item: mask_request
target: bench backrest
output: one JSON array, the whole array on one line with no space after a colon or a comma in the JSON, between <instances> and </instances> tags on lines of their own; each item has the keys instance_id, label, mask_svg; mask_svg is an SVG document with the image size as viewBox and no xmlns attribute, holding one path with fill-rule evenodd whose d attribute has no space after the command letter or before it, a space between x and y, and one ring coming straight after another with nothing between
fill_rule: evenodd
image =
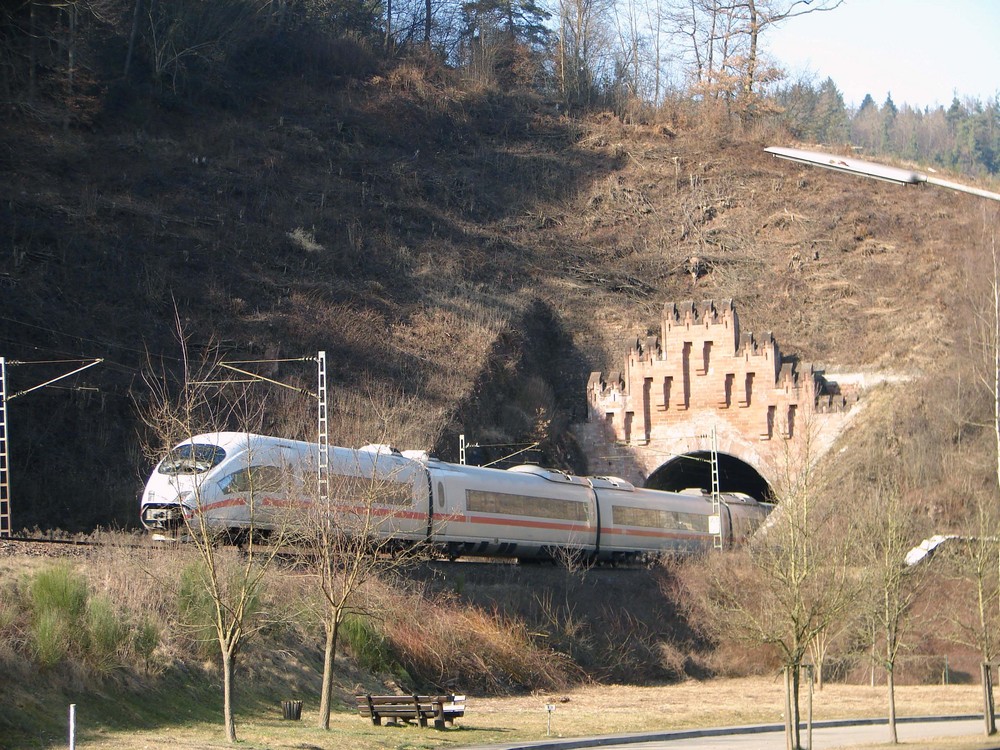
<instances>
[{"instance_id":1,"label":"bench backrest","mask_svg":"<svg viewBox=\"0 0 1000 750\"><path fill-rule=\"evenodd\" d=\"M370 714L375 713L383 714L396 713L435 713L439 711L446 713L451 713L464 710L465 695L458 696L454 695L424 696L417 695L405 696L401 695L379 696L369 694L356 696L359 709Z\"/></svg>"}]
</instances>

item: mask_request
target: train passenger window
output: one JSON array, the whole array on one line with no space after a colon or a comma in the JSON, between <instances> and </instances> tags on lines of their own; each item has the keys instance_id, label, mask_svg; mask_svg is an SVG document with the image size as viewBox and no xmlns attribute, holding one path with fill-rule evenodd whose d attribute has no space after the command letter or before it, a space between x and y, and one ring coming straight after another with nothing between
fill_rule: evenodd
<instances>
[{"instance_id":1,"label":"train passenger window","mask_svg":"<svg viewBox=\"0 0 1000 750\"><path fill-rule=\"evenodd\" d=\"M480 490L466 490L466 506L468 511L579 521L589 521L588 503L564 499L528 496Z\"/></svg>"},{"instance_id":2,"label":"train passenger window","mask_svg":"<svg viewBox=\"0 0 1000 750\"><path fill-rule=\"evenodd\" d=\"M709 515L678 512L676 514L678 523L680 527L687 530L707 533L709 530Z\"/></svg>"},{"instance_id":3,"label":"train passenger window","mask_svg":"<svg viewBox=\"0 0 1000 750\"><path fill-rule=\"evenodd\" d=\"M244 492L248 490L250 486L249 470L244 469L233 473L219 481L219 488L223 494L232 494Z\"/></svg>"},{"instance_id":4,"label":"train passenger window","mask_svg":"<svg viewBox=\"0 0 1000 750\"><path fill-rule=\"evenodd\" d=\"M225 494L231 494L251 492L266 492L273 493L282 489L284 473L278 467L270 466L257 466L247 469L242 469L219 481L219 488Z\"/></svg>"},{"instance_id":5,"label":"train passenger window","mask_svg":"<svg viewBox=\"0 0 1000 750\"><path fill-rule=\"evenodd\" d=\"M615 525L703 532L708 533L708 515L649 508L618 506L613 506L612 519Z\"/></svg>"},{"instance_id":6,"label":"train passenger window","mask_svg":"<svg viewBox=\"0 0 1000 750\"><path fill-rule=\"evenodd\" d=\"M319 482L319 476L318 472L312 471L302 471L297 478L297 480L302 489L302 492L308 497L318 494Z\"/></svg>"},{"instance_id":7,"label":"train passenger window","mask_svg":"<svg viewBox=\"0 0 1000 750\"><path fill-rule=\"evenodd\" d=\"M413 490L411 484L387 479L364 477L355 477L340 475L331 476L330 492L332 496L343 502L348 501L364 505L413 505Z\"/></svg>"},{"instance_id":8,"label":"train passenger window","mask_svg":"<svg viewBox=\"0 0 1000 750\"><path fill-rule=\"evenodd\" d=\"M259 466L251 468L252 491L273 493L281 491L284 487L286 477L288 473L280 467L272 466Z\"/></svg>"},{"instance_id":9,"label":"train passenger window","mask_svg":"<svg viewBox=\"0 0 1000 750\"><path fill-rule=\"evenodd\" d=\"M410 483L382 481L382 486L379 497L379 502L395 505L411 505L413 502L413 489Z\"/></svg>"}]
</instances>

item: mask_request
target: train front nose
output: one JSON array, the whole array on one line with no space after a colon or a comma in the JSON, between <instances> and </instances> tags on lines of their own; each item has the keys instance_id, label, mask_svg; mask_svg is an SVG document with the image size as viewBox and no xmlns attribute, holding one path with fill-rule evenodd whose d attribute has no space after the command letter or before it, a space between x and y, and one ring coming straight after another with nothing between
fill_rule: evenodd
<instances>
[{"instance_id":1,"label":"train front nose","mask_svg":"<svg viewBox=\"0 0 1000 750\"><path fill-rule=\"evenodd\" d=\"M156 533L172 536L185 524L185 515L190 516L189 501L192 491L173 482L163 484L152 484L147 486L141 499L141 507L140 520L145 528Z\"/></svg>"},{"instance_id":2,"label":"train front nose","mask_svg":"<svg viewBox=\"0 0 1000 750\"><path fill-rule=\"evenodd\" d=\"M155 496L151 496L147 494L144 498L140 520L145 528L151 531L167 534L175 532L183 523L183 519L181 506L176 502L164 501Z\"/></svg>"}]
</instances>

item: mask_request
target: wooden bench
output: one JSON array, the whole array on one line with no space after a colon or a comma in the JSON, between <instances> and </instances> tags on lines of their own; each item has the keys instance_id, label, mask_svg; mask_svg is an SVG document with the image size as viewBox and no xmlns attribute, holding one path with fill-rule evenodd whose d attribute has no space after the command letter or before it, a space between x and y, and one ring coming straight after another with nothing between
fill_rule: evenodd
<instances>
[{"instance_id":1,"label":"wooden bench","mask_svg":"<svg viewBox=\"0 0 1000 750\"><path fill-rule=\"evenodd\" d=\"M379 696L367 694L356 696L359 711L362 716L371 718L373 725L381 725L382 719L401 720L408 722L416 720L422 728L427 726L428 720L433 720L435 728L442 729L446 724L453 724L455 719L464 716L465 695L441 695L437 696L403 695Z\"/></svg>"}]
</instances>

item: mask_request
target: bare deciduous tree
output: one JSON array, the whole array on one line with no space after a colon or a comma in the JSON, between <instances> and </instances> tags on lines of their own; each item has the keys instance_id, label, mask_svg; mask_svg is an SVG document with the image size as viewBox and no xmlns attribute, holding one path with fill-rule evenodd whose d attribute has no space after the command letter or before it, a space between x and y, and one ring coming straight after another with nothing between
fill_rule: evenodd
<instances>
[{"instance_id":1,"label":"bare deciduous tree","mask_svg":"<svg viewBox=\"0 0 1000 750\"><path fill-rule=\"evenodd\" d=\"M155 370L151 367L144 375L151 396L141 414L150 431L150 453L159 459L178 444L197 435L235 427L246 433L249 451L241 496L246 505L248 523L242 530L245 542L239 562L235 564L221 529L204 522L207 487L194 474L193 490L185 501L183 519L186 536L197 551L200 563L197 578L209 600L210 617L221 660L223 680L223 708L226 737L231 742L237 741L234 714L235 671L236 659L246 641L259 628L263 615L258 606L268 570L285 541L286 531L266 512L263 501L264 492L275 489L253 467L253 443L249 433L260 423L263 404L254 400L246 389L226 391L204 383L214 379L211 375L214 368L209 358L193 365L189 358L187 344L178 318L177 327L182 353L182 371L176 378L162 368ZM258 543L258 533L266 523L269 533L267 546Z\"/></svg>"},{"instance_id":2,"label":"bare deciduous tree","mask_svg":"<svg viewBox=\"0 0 1000 750\"><path fill-rule=\"evenodd\" d=\"M953 561L961 577L970 583L976 616L973 621L963 620L957 623L962 641L976 648L981 657L982 669L985 732L992 735L996 730L991 662L1000 654L1000 640L995 636L1000 622L1000 510L997 506L997 494L1000 489L1000 257L997 250L995 230L996 210L987 210L983 218L983 245L990 250L988 254L972 256L976 265L971 271L972 280L987 280L978 300L974 298L970 306L975 313L970 358L976 365L976 376L982 392L988 395L992 412L990 427L993 433L994 487L988 491L981 488L970 488L971 504L968 521L968 531ZM985 274L978 265L984 258L988 264Z\"/></svg>"},{"instance_id":3,"label":"bare deciduous tree","mask_svg":"<svg viewBox=\"0 0 1000 750\"><path fill-rule=\"evenodd\" d=\"M427 476L419 461L404 458L386 444L388 435L409 439L405 425L411 422L412 399L387 391L375 391L365 397L342 395L334 399L335 427L331 439L343 445L365 441L378 447L357 452L335 447L322 477L318 463L300 469L298 484L304 487L304 506L289 512L289 520L307 551L305 569L317 579L317 617L324 629L324 665L320 693L319 727L329 730L335 662L341 628L347 617L373 615L364 593L369 584L392 577L393 573L417 559L423 540L401 540L397 534L401 526L426 533L427 504L430 498ZM417 513L423 513L423 521L414 520Z\"/></svg>"},{"instance_id":4,"label":"bare deciduous tree","mask_svg":"<svg viewBox=\"0 0 1000 750\"><path fill-rule=\"evenodd\" d=\"M589 104L596 87L596 83L601 77L608 53L612 47L611 13L613 6L612 0L558 0L555 14L558 20L557 74L561 94L564 100L572 104Z\"/></svg>"},{"instance_id":5,"label":"bare deciduous tree","mask_svg":"<svg viewBox=\"0 0 1000 750\"><path fill-rule=\"evenodd\" d=\"M708 630L719 639L769 646L776 650L784 667L786 702L785 721L787 746L791 750L799 749L799 697L800 675L808 649L815 639L846 614L854 601L858 585L850 559L849 540L852 534L838 504L831 501L825 480L811 460L810 439L804 439L802 452L795 455L789 446L776 487L777 508L747 549L727 555L715 555L694 565L700 569L684 572L695 584L685 584Z\"/></svg>"},{"instance_id":6,"label":"bare deciduous tree","mask_svg":"<svg viewBox=\"0 0 1000 750\"><path fill-rule=\"evenodd\" d=\"M982 669L983 707L985 733L992 736L996 731L992 667L1000 653L1000 639L996 636L1000 629L1000 543L996 534L1000 526L1000 514L994 493L983 492L980 488L970 488L968 495L973 499L969 514L969 536L952 543L945 554L944 565L956 583L962 602L955 615L948 617L957 642L975 650L979 655ZM972 617L966 616L969 611L966 607L971 607Z\"/></svg>"},{"instance_id":7,"label":"bare deciduous tree","mask_svg":"<svg viewBox=\"0 0 1000 750\"><path fill-rule=\"evenodd\" d=\"M711 100L724 100L738 112L744 121L752 120L766 101L761 92L761 84L778 79L780 71L773 66L764 64L762 37L768 29L795 17L810 13L834 10L843 0L686 0L674 4L673 16L678 36L685 38L691 69L692 88Z\"/></svg>"},{"instance_id":8,"label":"bare deciduous tree","mask_svg":"<svg viewBox=\"0 0 1000 750\"><path fill-rule=\"evenodd\" d=\"M331 480L329 497L318 499L306 516L306 533L311 543L311 567L317 578L322 597L320 617L324 630L324 664L321 688L319 726L324 729L330 728L334 666L340 628L349 615L365 616L371 613L363 598L364 589L369 583L386 577L414 558L398 556L400 541L394 537L394 509L400 509L404 499L412 500L415 489L422 488L426 497L426 481L408 474L388 454L379 452L372 455L371 472L364 467L338 466L339 471L353 471L358 475L336 474Z\"/></svg>"},{"instance_id":9,"label":"bare deciduous tree","mask_svg":"<svg viewBox=\"0 0 1000 750\"><path fill-rule=\"evenodd\" d=\"M878 654L886 676L889 741L897 744L895 692L895 667L907 634L913 605L924 580L924 566L909 566L905 564L906 553L920 541L923 523L911 504L904 501L892 468L892 457L884 455L878 463L881 469L876 476L866 477L867 492L862 487L853 495L861 502L852 510L860 519L856 545L868 599L864 612L874 638L872 645L873 652Z\"/></svg>"}]
</instances>

